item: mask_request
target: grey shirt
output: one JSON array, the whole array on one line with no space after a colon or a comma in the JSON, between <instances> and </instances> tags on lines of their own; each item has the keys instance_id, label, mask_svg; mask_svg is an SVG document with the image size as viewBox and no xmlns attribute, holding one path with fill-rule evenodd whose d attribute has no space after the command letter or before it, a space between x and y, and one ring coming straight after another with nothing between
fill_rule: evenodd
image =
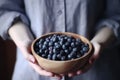
<instances>
[{"instance_id":1,"label":"grey shirt","mask_svg":"<svg viewBox=\"0 0 120 80\"><path fill-rule=\"evenodd\" d=\"M7 31L10 27L16 20L20 20L24 23L28 25L29 28L36 38L42 35L43 34L50 32L72 32L83 35L84 36L88 38L89 40L92 39L97 31L101 28L105 26L109 27L114 30L114 32L117 38L119 39L120 37L120 0L0 0L0 34L3 39L7 39L8 38L8 34ZM16 65L18 67L17 65L19 65L21 59L18 58L18 61ZM16 69L15 70L19 72L16 67ZM87 80L91 80L91 79L84 79ZM93 79L92 80L96 80L97 79Z\"/></svg>"},{"instance_id":2,"label":"grey shirt","mask_svg":"<svg viewBox=\"0 0 120 80\"><path fill-rule=\"evenodd\" d=\"M33 33L36 37L38 37L43 34L48 32L55 31L65 32L65 31L77 33L83 35L87 37L92 38L95 33L99 25L99 29L100 28L106 25L114 30L115 33L117 37L120 35L119 33L120 27L119 28L120 14L119 16L120 11L119 7L120 5L120 1L118 0L76 0L0 0L0 26L1 24L0 30L0 34L3 38L7 38L7 32L8 28L9 28L14 20L19 17L25 24L28 24Z\"/></svg>"}]
</instances>

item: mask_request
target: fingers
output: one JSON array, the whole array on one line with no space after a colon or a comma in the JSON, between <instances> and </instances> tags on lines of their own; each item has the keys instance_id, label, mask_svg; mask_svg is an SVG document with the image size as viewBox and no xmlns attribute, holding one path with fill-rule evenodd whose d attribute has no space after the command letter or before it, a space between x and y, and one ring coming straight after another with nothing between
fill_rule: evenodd
<instances>
[{"instance_id":1,"label":"fingers","mask_svg":"<svg viewBox=\"0 0 120 80\"><path fill-rule=\"evenodd\" d=\"M35 58L30 54L26 54L25 59L26 59L31 62L34 63L35 63Z\"/></svg>"},{"instance_id":2,"label":"fingers","mask_svg":"<svg viewBox=\"0 0 120 80\"><path fill-rule=\"evenodd\" d=\"M59 80L63 79L62 78L62 75L56 74L55 73L53 77L55 77Z\"/></svg>"},{"instance_id":3,"label":"fingers","mask_svg":"<svg viewBox=\"0 0 120 80\"><path fill-rule=\"evenodd\" d=\"M40 74L40 75L52 77L58 77L56 78L61 79L62 77L62 76L58 74L54 74L45 70L40 67L40 64L39 66L35 58L31 53L31 49L30 51L29 48L21 48L21 50L26 60L28 60L29 64L33 67L31 68L35 68L33 69Z\"/></svg>"},{"instance_id":4,"label":"fingers","mask_svg":"<svg viewBox=\"0 0 120 80\"><path fill-rule=\"evenodd\" d=\"M68 73L68 76L71 77L82 74L82 72L83 71L79 70L73 73Z\"/></svg>"},{"instance_id":5,"label":"fingers","mask_svg":"<svg viewBox=\"0 0 120 80\"><path fill-rule=\"evenodd\" d=\"M72 77L78 75L82 74L81 73L81 70L79 70L74 72L70 72L66 75L68 75L68 77Z\"/></svg>"},{"instance_id":6,"label":"fingers","mask_svg":"<svg viewBox=\"0 0 120 80\"><path fill-rule=\"evenodd\" d=\"M74 72L71 72L67 74L70 78L71 77L82 74L86 72L91 68L92 64L90 62L89 64L89 60L86 65L85 63L85 66L81 68L79 68L81 69Z\"/></svg>"},{"instance_id":7,"label":"fingers","mask_svg":"<svg viewBox=\"0 0 120 80\"><path fill-rule=\"evenodd\" d=\"M101 50L101 46L97 43L92 42L94 43L92 43L93 45L94 51L93 49L93 54L85 65L84 67L80 68L80 70L78 70L75 72L71 72L67 74L69 77L73 77L73 76L82 74L88 71L91 67L95 61L99 56L100 50Z\"/></svg>"},{"instance_id":8,"label":"fingers","mask_svg":"<svg viewBox=\"0 0 120 80\"><path fill-rule=\"evenodd\" d=\"M53 73L43 70L37 63L33 63L29 62L29 63L35 70L35 71L44 76L53 76Z\"/></svg>"},{"instance_id":9,"label":"fingers","mask_svg":"<svg viewBox=\"0 0 120 80\"><path fill-rule=\"evenodd\" d=\"M34 63L36 59L34 57L31 53L31 49L29 47L23 46L25 47L19 47L22 52L23 55L25 59L33 63Z\"/></svg>"},{"instance_id":10,"label":"fingers","mask_svg":"<svg viewBox=\"0 0 120 80\"><path fill-rule=\"evenodd\" d=\"M51 77L55 77L59 79L57 80L59 80L63 77L61 75L52 73L53 72L49 72L43 69L36 63L29 62L29 63L35 70L37 72L41 75Z\"/></svg>"},{"instance_id":11,"label":"fingers","mask_svg":"<svg viewBox=\"0 0 120 80\"><path fill-rule=\"evenodd\" d=\"M93 42L92 45L93 43L93 47L94 49L93 54L89 60L89 64L90 62L92 65L93 61L94 63L95 61L99 56L101 49L101 48L100 44Z\"/></svg>"},{"instance_id":12,"label":"fingers","mask_svg":"<svg viewBox=\"0 0 120 80\"><path fill-rule=\"evenodd\" d=\"M35 63L35 59L33 55L25 48L23 49L21 49L23 56L24 54L25 59L33 63Z\"/></svg>"},{"instance_id":13,"label":"fingers","mask_svg":"<svg viewBox=\"0 0 120 80\"><path fill-rule=\"evenodd\" d=\"M80 70L79 70L75 73L78 75L79 75L83 72Z\"/></svg>"}]
</instances>

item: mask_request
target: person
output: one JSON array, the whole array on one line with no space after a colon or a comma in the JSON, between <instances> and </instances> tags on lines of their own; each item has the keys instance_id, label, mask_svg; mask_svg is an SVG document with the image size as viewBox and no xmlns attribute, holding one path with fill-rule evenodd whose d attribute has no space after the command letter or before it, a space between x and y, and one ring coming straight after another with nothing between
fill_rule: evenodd
<instances>
[{"instance_id":1,"label":"person","mask_svg":"<svg viewBox=\"0 0 120 80\"><path fill-rule=\"evenodd\" d=\"M17 58L13 75L12 80L55 80L59 79L66 80L120 80L120 78L118 74L120 70L119 59L118 53L116 49L115 44L119 44L120 32L120 1L118 0L0 0L0 34L3 39L12 39L15 43L18 48L17 49ZM70 72L67 74L56 74L45 70L40 67L34 57L31 53L30 46L33 40L39 37L43 34L48 33L50 32L71 32L76 33L82 35L90 40L94 48L94 51L92 56L89 60L86 66L82 69L78 70L75 72ZM114 46L112 45L110 44L114 44ZM113 47L108 47L111 46Z\"/></svg>"}]
</instances>

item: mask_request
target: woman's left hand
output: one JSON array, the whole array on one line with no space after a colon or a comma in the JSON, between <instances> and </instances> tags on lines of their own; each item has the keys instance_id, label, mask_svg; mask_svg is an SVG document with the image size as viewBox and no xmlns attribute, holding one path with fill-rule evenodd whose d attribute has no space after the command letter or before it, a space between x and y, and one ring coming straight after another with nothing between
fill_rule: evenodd
<instances>
[{"instance_id":1,"label":"woman's left hand","mask_svg":"<svg viewBox=\"0 0 120 80\"><path fill-rule=\"evenodd\" d=\"M74 72L70 72L67 74L65 75L69 75L67 76L71 77L82 74L88 71L96 60L99 56L99 54L101 50L101 45L99 43L95 42L91 42L93 46L94 49L93 54L90 58L88 62L84 67L84 68L78 70Z\"/></svg>"}]
</instances>

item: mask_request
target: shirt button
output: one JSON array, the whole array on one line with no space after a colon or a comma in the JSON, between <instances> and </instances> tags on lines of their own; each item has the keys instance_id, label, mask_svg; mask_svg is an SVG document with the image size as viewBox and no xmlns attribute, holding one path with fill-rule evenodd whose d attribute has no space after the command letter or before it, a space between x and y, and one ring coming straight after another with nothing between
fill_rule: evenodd
<instances>
[{"instance_id":1,"label":"shirt button","mask_svg":"<svg viewBox=\"0 0 120 80\"><path fill-rule=\"evenodd\" d=\"M59 16L60 15L62 14L62 10L60 10L57 12Z\"/></svg>"}]
</instances>

